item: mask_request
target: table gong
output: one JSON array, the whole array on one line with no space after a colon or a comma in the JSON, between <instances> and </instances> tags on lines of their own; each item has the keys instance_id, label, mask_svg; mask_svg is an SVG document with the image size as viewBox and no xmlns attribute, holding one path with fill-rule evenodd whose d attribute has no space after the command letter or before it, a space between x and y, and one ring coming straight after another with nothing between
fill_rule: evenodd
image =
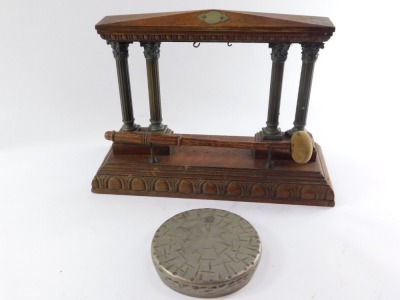
<instances>
[{"instance_id":1,"label":"table gong","mask_svg":"<svg viewBox=\"0 0 400 300\"><path fill-rule=\"evenodd\" d=\"M96 193L245 201L326 206L334 206L334 193L320 146L313 142L311 134L305 129L314 68L319 52L335 31L335 27L328 18L322 17L214 10L141 14L104 17L95 27L99 35L111 46L116 63L123 124L120 130L105 132L106 139L112 141L112 145L92 182L92 191ZM261 128L253 137L176 134L164 124L162 117L158 60L160 56L160 46L162 42L190 42L196 47L203 42L236 43L266 43L271 50L272 68L266 126ZM150 124L145 128L135 123L131 94L128 64L128 45L137 41L143 47L147 70L150 111ZM279 126L279 115L284 67L289 48L294 42L302 45L302 63L296 110L292 128L282 132Z\"/></svg>"}]
</instances>

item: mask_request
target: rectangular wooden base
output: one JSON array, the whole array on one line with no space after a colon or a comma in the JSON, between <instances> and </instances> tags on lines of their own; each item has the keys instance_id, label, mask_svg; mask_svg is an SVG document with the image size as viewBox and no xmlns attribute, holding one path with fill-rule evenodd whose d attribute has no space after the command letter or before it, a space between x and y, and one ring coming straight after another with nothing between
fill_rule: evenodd
<instances>
[{"instance_id":1,"label":"rectangular wooden base","mask_svg":"<svg viewBox=\"0 0 400 300\"><path fill-rule=\"evenodd\" d=\"M266 169L267 160L261 155L255 156L255 150L191 146L171 146L169 155L157 156L157 163L149 163L149 156L141 154L115 154L112 147L98 171L92 182L92 191L96 193L169 197L260 202L325 206L334 206L334 194L322 153L321 148L316 144L315 149L315 160L305 164L298 164L285 157L272 155L273 169ZM251 137L234 137L239 141L251 141Z\"/></svg>"}]
</instances>

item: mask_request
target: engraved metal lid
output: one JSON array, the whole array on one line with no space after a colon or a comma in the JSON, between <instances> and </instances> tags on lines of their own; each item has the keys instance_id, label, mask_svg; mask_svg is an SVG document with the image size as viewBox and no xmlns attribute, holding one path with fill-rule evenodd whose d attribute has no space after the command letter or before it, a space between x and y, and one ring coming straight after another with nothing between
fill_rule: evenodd
<instances>
[{"instance_id":1,"label":"engraved metal lid","mask_svg":"<svg viewBox=\"0 0 400 300\"><path fill-rule=\"evenodd\" d=\"M186 295L206 298L223 296L237 291L249 282L260 260L261 254L261 243L258 233L248 221L233 213L223 210L206 208L186 211L176 215L164 222L156 232L153 239L151 247L153 263L160 277L165 284L174 290Z\"/></svg>"}]
</instances>

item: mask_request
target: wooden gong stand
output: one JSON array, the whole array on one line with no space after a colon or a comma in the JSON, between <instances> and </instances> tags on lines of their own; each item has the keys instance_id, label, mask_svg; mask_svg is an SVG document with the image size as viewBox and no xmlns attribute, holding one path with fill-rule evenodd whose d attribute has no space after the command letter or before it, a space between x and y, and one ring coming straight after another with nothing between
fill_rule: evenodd
<instances>
[{"instance_id":1,"label":"wooden gong stand","mask_svg":"<svg viewBox=\"0 0 400 300\"><path fill-rule=\"evenodd\" d=\"M117 69L123 124L121 130L106 132L105 138L114 142L92 182L92 191L96 193L245 201L328 206L334 206L334 193L319 144L315 143L309 163L301 164L292 161L290 138L296 132L305 130L314 67L319 51L334 32L334 26L328 18L248 12L239 12L215 10L142 14L104 17L96 26L96 30L112 47ZM162 121L158 65L160 42L192 42L194 46L201 42L252 43L268 43L271 50L272 65L267 125L252 137L174 134ZM150 125L144 128L134 123L128 65L128 45L133 42L139 42L144 49L147 69L150 107ZM279 112L284 66L291 43L300 43L302 47L302 65L294 127L283 133L279 128Z\"/></svg>"}]
</instances>

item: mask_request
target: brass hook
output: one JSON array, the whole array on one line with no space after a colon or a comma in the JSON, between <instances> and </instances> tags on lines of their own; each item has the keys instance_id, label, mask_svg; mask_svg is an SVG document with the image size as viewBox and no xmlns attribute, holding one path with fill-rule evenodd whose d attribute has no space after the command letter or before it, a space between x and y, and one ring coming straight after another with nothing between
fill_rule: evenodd
<instances>
[{"instance_id":1,"label":"brass hook","mask_svg":"<svg viewBox=\"0 0 400 300\"><path fill-rule=\"evenodd\" d=\"M229 41L227 44L228 47L231 47L232 45L231 41L230 43Z\"/></svg>"},{"instance_id":2,"label":"brass hook","mask_svg":"<svg viewBox=\"0 0 400 300\"><path fill-rule=\"evenodd\" d=\"M193 45L193 47L198 48L200 46L200 42L194 42ZM196 43L197 43L197 44L196 45Z\"/></svg>"}]
</instances>

